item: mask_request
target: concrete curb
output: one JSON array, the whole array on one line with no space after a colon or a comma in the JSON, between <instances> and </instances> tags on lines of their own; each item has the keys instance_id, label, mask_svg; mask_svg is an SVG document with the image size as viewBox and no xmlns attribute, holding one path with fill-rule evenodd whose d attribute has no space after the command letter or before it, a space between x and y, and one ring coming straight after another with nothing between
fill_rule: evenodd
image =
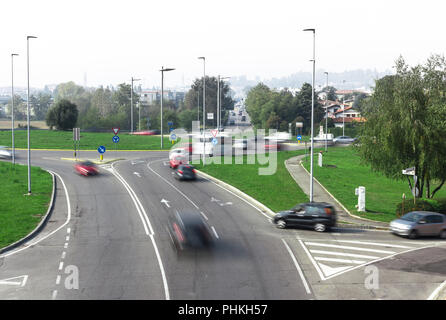
<instances>
[{"instance_id":1,"label":"concrete curb","mask_svg":"<svg viewBox=\"0 0 446 320\"><path fill-rule=\"evenodd\" d=\"M276 213L266 206L257 200L231 185L228 184L220 180L201 171L197 170L197 173L203 177L208 179L225 188L233 192L248 202L252 205L256 207L262 212L268 214L272 218Z\"/></svg>"},{"instance_id":2,"label":"concrete curb","mask_svg":"<svg viewBox=\"0 0 446 320\"><path fill-rule=\"evenodd\" d=\"M45 215L35 229L30 233L21 239L5 247L0 249L0 254L2 254L15 248L20 246L28 241L34 237L41 231L48 221L53 209L55 199L56 191L56 181L57 181L55 176L53 173L49 172L52 176L53 180L53 187L51 199L48 209Z\"/></svg>"}]
</instances>

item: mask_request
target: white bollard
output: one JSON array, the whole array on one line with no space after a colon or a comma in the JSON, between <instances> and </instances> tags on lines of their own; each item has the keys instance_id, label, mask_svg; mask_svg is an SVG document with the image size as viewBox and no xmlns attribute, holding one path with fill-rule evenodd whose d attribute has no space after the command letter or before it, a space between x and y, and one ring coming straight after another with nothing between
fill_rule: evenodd
<instances>
[{"instance_id":1,"label":"white bollard","mask_svg":"<svg viewBox=\"0 0 446 320\"><path fill-rule=\"evenodd\" d=\"M364 212L366 211L365 206L365 187L361 186L355 189L355 195L359 196L358 197L358 202L357 206L356 206L359 212Z\"/></svg>"}]
</instances>

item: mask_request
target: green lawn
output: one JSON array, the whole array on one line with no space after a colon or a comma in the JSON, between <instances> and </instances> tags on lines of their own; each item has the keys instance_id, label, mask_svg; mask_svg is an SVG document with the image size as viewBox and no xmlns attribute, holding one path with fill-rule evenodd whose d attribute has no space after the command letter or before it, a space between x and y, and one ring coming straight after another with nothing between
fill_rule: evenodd
<instances>
[{"instance_id":1,"label":"green lawn","mask_svg":"<svg viewBox=\"0 0 446 320\"><path fill-rule=\"evenodd\" d=\"M0 228L0 248L4 247L22 238L32 231L38 224L47 211L50 202L52 191L52 178L49 173L37 167L31 167L32 196L27 196L28 189L27 166L18 165L12 166L12 164L7 162L0 162Z\"/></svg>"},{"instance_id":2,"label":"green lawn","mask_svg":"<svg viewBox=\"0 0 446 320\"><path fill-rule=\"evenodd\" d=\"M144 136L130 135L127 133L119 133L120 141L116 145L112 140L114 135L111 129L109 133L104 133L82 132L81 129L80 146L80 150L96 150L101 145L105 146L107 150L114 150L116 146L120 150L160 150L161 139L160 136ZM73 149L73 135L72 131L40 130L30 130L30 140L31 148L36 149ZM14 130L15 148L27 148L27 130ZM11 146L11 130L6 131L0 131L0 145ZM172 145L169 139L169 135L165 134L163 139L164 145L164 149L169 149Z\"/></svg>"},{"instance_id":3,"label":"green lawn","mask_svg":"<svg viewBox=\"0 0 446 320\"><path fill-rule=\"evenodd\" d=\"M348 209L354 214L375 220L388 222L395 219L395 212L397 203L401 201L403 192L407 198L412 198L408 185L407 180L391 180L380 174L371 171L369 166L364 166L360 164L360 159L352 147L338 147L329 149L328 153L324 153L322 168L317 165L318 158L315 154L314 161L314 177ZM358 213L355 207L357 203L357 197L355 194L355 188L363 185L366 189L366 213ZM446 197L446 188L444 188L437 193L435 197ZM309 171L310 165L310 161L304 161L304 165Z\"/></svg>"},{"instance_id":4,"label":"green lawn","mask_svg":"<svg viewBox=\"0 0 446 320\"><path fill-rule=\"evenodd\" d=\"M305 153L304 149L299 151L283 151L277 153L277 169L274 175L259 175L257 170L261 167L268 167L265 165L253 164L247 164L247 156L243 156L243 164L235 164L236 157L233 156L232 164L208 164L204 167L196 164L196 168L221 180L239 189L262 203L275 212L291 208L298 203L309 201L308 198L298 186L285 167L284 162L288 158Z\"/></svg>"}]
</instances>

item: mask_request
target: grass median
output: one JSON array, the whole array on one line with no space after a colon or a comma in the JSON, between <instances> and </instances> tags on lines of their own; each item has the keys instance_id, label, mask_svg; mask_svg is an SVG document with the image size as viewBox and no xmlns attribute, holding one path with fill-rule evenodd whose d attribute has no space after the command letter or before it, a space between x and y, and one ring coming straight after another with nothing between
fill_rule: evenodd
<instances>
[{"instance_id":1,"label":"grass median","mask_svg":"<svg viewBox=\"0 0 446 320\"><path fill-rule=\"evenodd\" d=\"M388 222L396 218L395 213L397 203L401 202L402 194L405 193L408 198L412 197L408 185L407 180L393 180L388 178L381 174L371 171L369 166L361 165L359 156L355 151L353 147L337 147L330 148L328 152L323 154L323 167L318 167L318 157L315 153L314 162L314 177L352 213L359 216L374 220ZM357 197L354 190L360 186L366 187L366 213L359 213L355 207L357 204ZM446 188L442 188L435 197L446 197ZM310 161L308 160L303 162L306 169L310 170Z\"/></svg>"},{"instance_id":2,"label":"grass median","mask_svg":"<svg viewBox=\"0 0 446 320\"><path fill-rule=\"evenodd\" d=\"M100 145L105 146L107 150L134 150L161 150L161 140L160 136L151 136L131 135L127 133L122 133L118 134L120 140L117 144L112 141L114 134L110 129L110 133L99 132L81 132L79 145L81 150L96 150ZM36 149L58 149L73 150L73 131L43 130L30 130L30 140L31 148ZM27 148L27 130L14 130L15 148ZM10 146L12 137L10 129L5 131L0 131L0 145ZM167 134L163 138L164 149L168 149L173 145L169 140L169 135Z\"/></svg>"},{"instance_id":3,"label":"grass median","mask_svg":"<svg viewBox=\"0 0 446 320\"><path fill-rule=\"evenodd\" d=\"M30 196L26 195L28 191L28 183L27 166L17 165L14 166L10 163L0 161L0 249L19 240L31 232L38 224L46 213L51 199L53 185L52 182L52 176L47 172L37 167L31 167L32 195Z\"/></svg>"},{"instance_id":4,"label":"grass median","mask_svg":"<svg viewBox=\"0 0 446 320\"><path fill-rule=\"evenodd\" d=\"M299 203L309 201L308 198L299 187L289 173L284 164L285 159L305 153L304 149L299 151L287 151L277 152L277 169L273 175L259 175L259 168L264 168L268 165L260 165L257 160L255 164L247 164L247 156L232 156L232 164L224 164L222 159L222 164L210 163L203 167L201 163L195 167L204 172L237 188L260 202L275 212L288 209ZM243 164L236 164L237 157L239 162L243 157Z\"/></svg>"}]
</instances>

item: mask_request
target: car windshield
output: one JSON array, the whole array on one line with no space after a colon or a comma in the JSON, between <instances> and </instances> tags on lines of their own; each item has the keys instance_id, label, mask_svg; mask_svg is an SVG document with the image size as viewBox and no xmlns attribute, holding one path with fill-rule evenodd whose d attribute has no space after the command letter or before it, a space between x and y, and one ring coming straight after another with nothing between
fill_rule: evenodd
<instances>
[{"instance_id":1,"label":"car windshield","mask_svg":"<svg viewBox=\"0 0 446 320\"><path fill-rule=\"evenodd\" d=\"M400 219L403 220L407 221L414 222L418 221L422 216L421 214L414 212L409 212L401 217Z\"/></svg>"},{"instance_id":2,"label":"car windshield","mask_svg":"<svg viewBox=\"0 0 446 320\"><path fill-rule=\"evenodd\" d=\"M84 164L82 165L87 166L94 166L94 163L93 163L89 161L86 161L82 163Z\"/></svg>"}]
</instances>

